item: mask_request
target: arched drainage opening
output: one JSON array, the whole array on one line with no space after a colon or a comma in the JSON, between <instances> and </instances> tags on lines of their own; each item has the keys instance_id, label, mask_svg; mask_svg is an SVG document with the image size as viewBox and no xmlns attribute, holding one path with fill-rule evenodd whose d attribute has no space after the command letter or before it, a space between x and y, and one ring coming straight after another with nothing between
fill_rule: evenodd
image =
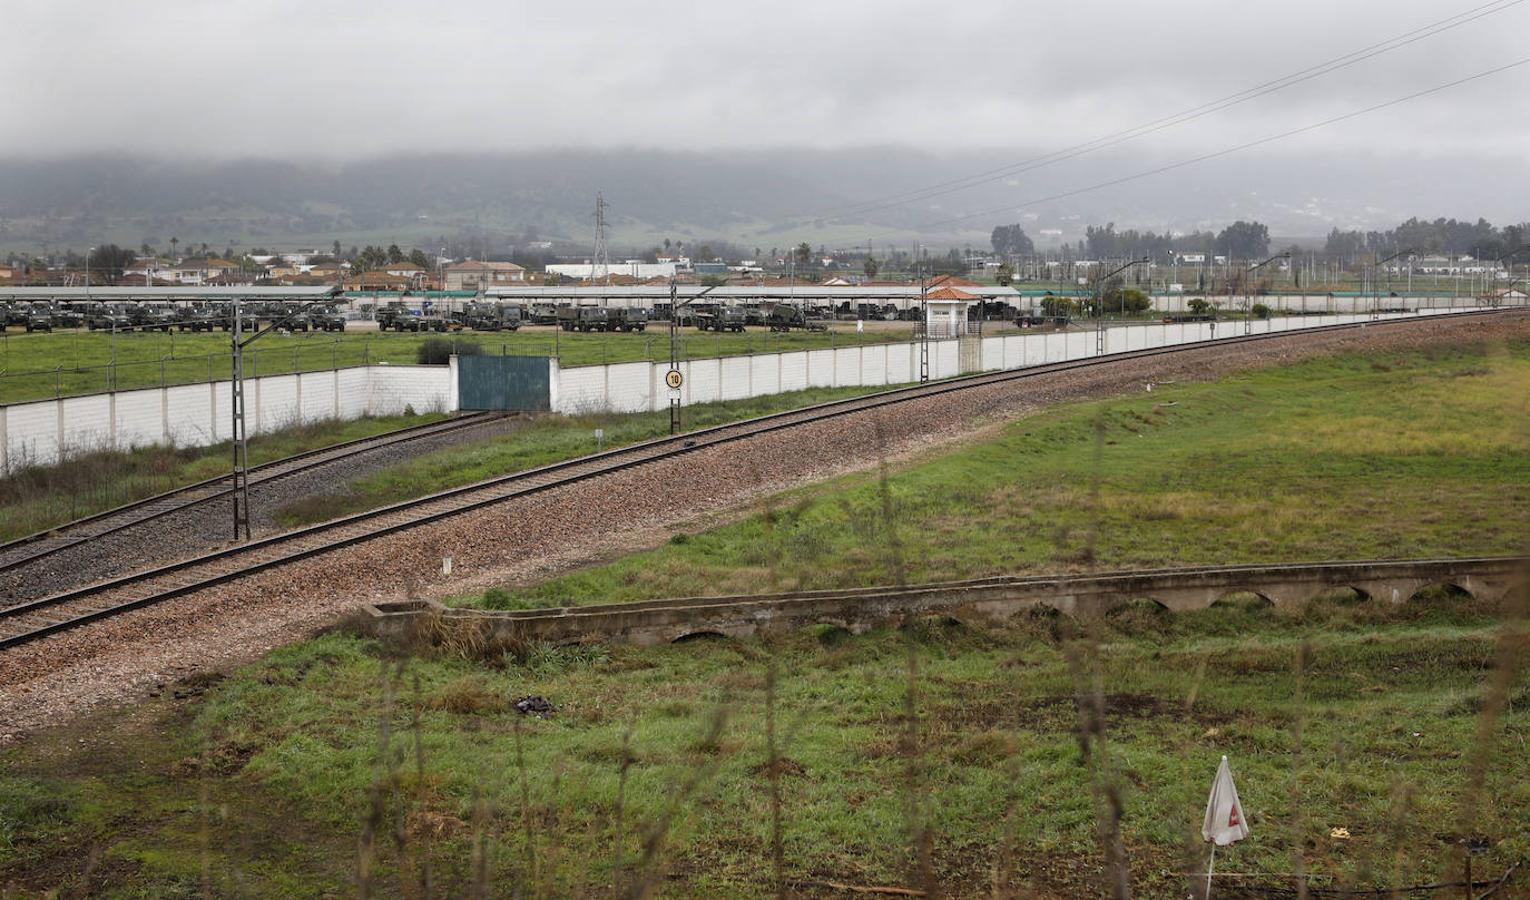
<instances>
[{"instance_id":1,"label":"arched drainage opening","mask_svg":"<svg viewBox=\"0 0 1530 900\"><path fill-rule=\"evenodd\" d=\"M1241 610L1246 611L1256 611L1270 608L1275 605L1270 598L1258 592L1245 590L1229 592L1223 595L1211 604L1212 608Z\"/></svg>"},{"instance_id":2,"label":"arched drainage opening","mask_svg":"<svg viewBox=\"0 0 1530 900\"><path fill-rule=\"evenodd\" d=\"M1106 611L1106 616L1111 618L1128 617L1143 615L1157 617L1170 613L1168 607L1160 601L1150 597L1137 597L1116 602Z\"/></svg>"},{"instance_id":3,"label":"arched drainage opening","mask_svg":"<svg viewBox=\"0 0 1530 900\"><path fill-rule=\"evenodd\" d=\"M845 627L835 623L816 623L802 628L803 633L811 636L824 646L836 646L848 640L853 634Z\"/></svg>"},{"instance_id":4,"label":"arched drainage opening","mask_svg":"<svg viewBox=\"0 0 1530 900\"><path fill-rule=\"evenodd\" d=\"M1408 602L1437 606L1454 605L1471 601L1476 598L1471 592L1453 583L1441 582L1426 585L1418 589L1408 598Z\"/></svg>"},{"instance_id":5,"label":"arched drainage opening","mask_svg":"<svg viewBox=\"0 0 1530 900\"><path fill-rule=\"evenodd\" d=\"M1367 602L1371 599L1368 593L1358 588L1351 586L1337 586L1326 588L1309 599L1309 604L1318 604L1336 606L1352 606Z\"/></svg>"},{"instance_id":6,"label":"arched drainage opening","mask_svg":"<svg viewBox=\"0 0 1530 900\"><path fill-rule=\"evenodd\" d=\"M1168 607L1160 601L1150 597L1136 597L1117 602L1106 611L1105 618L1113 627L1128 633L1137 632L1156 632L1168 627L1174 618Z\"/></svg>"},{"instance_id":7,"label":"arched drainage opening","mask_svg":"<svg viewBox=\"0 0 1530 900\"><path fill-rule=\"evenodd\" d=\"M672 640L671 644L682 644L721 641L727 640L729 636L717 631L695 631L678 636Z\"/></svg>"}]
</instances>

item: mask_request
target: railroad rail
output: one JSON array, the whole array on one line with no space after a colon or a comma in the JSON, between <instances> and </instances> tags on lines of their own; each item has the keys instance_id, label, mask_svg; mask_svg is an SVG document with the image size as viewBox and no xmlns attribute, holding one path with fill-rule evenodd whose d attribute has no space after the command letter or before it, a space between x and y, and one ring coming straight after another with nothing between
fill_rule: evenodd
<instances>
[{"instance_id":1,"label":"railroad rail","mask_svg":"<svg viewBox=\"0 0 1530 900\"><path fill-rule=\"evenodd\" d=\"M287 564L495 504L704 449L769 434L796 426L941 395L1107 364L1296 335L1348 331L1388 324L1373 322L1323 326L1272 334L1235 336L1214 341L1132 351L961 377L839 400L653 440L501 476L373 510L312 525L16 605L0 611L0 650ZM1490 315L1497 311L1456 315Z\"/></svg>"},{"instance_id":2,"label":"railroad rail","mask_svg":"<svg viewBox=\"0 0 1530 900\"><path fill-rule=\"evenodd\" d=\"M964 623L1001 624L1040 606L1074 615L1100 616L1123 603L1142 599L1176 611L1208 608L1235 594L1280 608L1295 608L1332 588L1350 588L1368 601L1400 605L1429 585L1450 585L1486 602L1499 602L1517 587L1524 587L1529 557L1509 556L1346 561L1210 566L993 577L902 586L860 587L713 597L698 597L514 611L449 608L428 599L375 604L366 608L374 635L387 639L409 637L423 620L472 629L480 639L566 643L588 640L656 645L703 635L749 638L764 632L824 624L856 633L925 616L946 616Z\"/></svg>"},{"instance_id":3,"label":"railroad rail","mask_svg":"<svg viewBox=\"0 0 1530 900\"><path fill-rule=\"evenodd\" d=\"M166 516L227 497L231 494L230 476L223 475L186 485L78 519L0 545L0 573L30 564L82 543L143 525ZM314 468L383 448L448 434L480 425L500 417L498 413L482 412L421 424L311 450L251 467L249 485L255 486L300 474Z\"/></svg>"}]
</instances>

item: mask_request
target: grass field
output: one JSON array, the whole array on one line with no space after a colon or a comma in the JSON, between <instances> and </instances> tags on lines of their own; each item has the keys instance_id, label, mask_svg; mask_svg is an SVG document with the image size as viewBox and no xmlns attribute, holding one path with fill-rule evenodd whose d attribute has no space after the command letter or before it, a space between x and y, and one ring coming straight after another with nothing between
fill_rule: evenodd
<instances>
[{"instance_id":1,"label":"grass field","mask_svg":"<svg viewBox=\"0 0 1530 900\"><path fill-rule=\"evenodd\" d=\"M1290 611L1232 605L1180 614L1128 603L1097 621L1036 613L995 630L929 620L855 637L815 627L750 643L707 639L664 647L384 647L341 630L277 651L231 675L170 688L131 717L105 715L0 752L0 885L94 895L334 896L359 892L385 896L765 896L783 889L839 897L843 886L937 888L946 895L1072 897L1108 894L1100 837L1117 827L1137 896L1180 896L1207 861L1197 833L1217 759L1229 755L1252 835L1218 855L1218 870L1252 877L1223 885L1291 890L1298 870L1326 889L1412 885L1459 876L1451 848L1462 834L1484 841L1478 877L1530 860L1530 684L1515 669L1530 648L1520 618L1459 595L1428 593L1396 606L1326 597ZM887 517L878 480L858 477L780 498L772 512L518 593L522 599L603 599L888 579L893 533L911 579L1017 569L1362 555L1497 552L1523 546L1530 346L1329 358L1121 400L1067 406L1015 422L990 441L893 471ZM558 706L547 719L518 715L513 702L535 694ZM1104 725L1088 726L1078 709L1099 703Z\"/></svg>"},{"instance_id":2,"label":"grass field","mask_svg":"<svg viewBox=\"0 0 1530 900\"><path fill-rule=\"evenodd\" d=\"M1230 755L1253 835L1219 856L1222 871L1256 873L1255 884L1289 887L1297 865L1326 887L1420 884L1458 871L1446 862L1480 747L1487 760L1481 797L1466 828L1491 842L1475 871L1494 875L1530 854L1530 758L1519 749L1530 732L1530 694L1521 680L1485 745L1476 738L1496 626L1465 602L1381 613L1336 604L1294 615L1230 609L1110 618L1084 640L1058 639L1068 622L1038 618L1001 632L929 624L851 638L809 631L759 644L704 642L657 649L529 647L519 658L488 662L437 654L400 661L373 643L337 634L278 651L216 686L188 685L128 723L70 730L0 755L0 884L101 895L329 896L352 893L362 858L380 896L422 896L427 870L436 895L543 896L584 896L650 884L660 896L751 897L774 893L773 835L780 834L782 880L811 894L813 884L939 886L946 895L987 896L993 884L1026 896L1103 896L1096 785L1118 788L1129 871L1140 896L1184 895L1181 873L1204 869L1204 848L1193 837L1219 755ZM1082 754L1073 698L1097 678L1107 724ZM559 709L547 720L519 716L511 704L525 695L547 696Z\"/></svg>"},{"instance_id":3,"label":"grass field","mask_svg":"<svg viewBox=\"0 0 1530 900\"><path fill-rule=\"evenodd\" d=\"M119 389L130 389L228 378L230 371L229 337L224 334L137 333L114 335L85 331L0 334L0 404ZM281 374L374 363L415 364L418 345L432 335L363 332L340 335L316 333L266 336L246 351L246 376ZM463 333L453 336L479 345L485 353L559 356L562 366L669 359L668 331L657 327L644 333L566 334L551 328L530 328L514 333ZM912 327L899 323L856 333L853 323L837 323L830 333L775 333L755 328L740 334L704 334L690 328L681 330L680 357L686 359L903 341L911 339Z\"/></svg>"},{"instance_id":4,"label":"grass field","mask_svg":"<svg viewBox=\"0 0 1530 900\"><path fill-rule=\"evenodd\" d=\"M1377 356L1340 355L1202 384L1167 385L1138 397L1065 406L1008 424L996 439L910 466L889 481L899 565L910 581L967 578L1002 573L1111 567L1508 553L1524 549L1530 517L1530 346L1518 344ZM509 586L493 598L496 604L586 603L730 593L891 583L896 579L878 481L861 474L778 497L769 511L703 534L679 535L663 548L532 586Z\"/></svg>"},{"instance_id":5,"label":"grass field","mask_svg":"<svg viewBox=\"0 0 1530 900\"><path fill-rule=\"evenodd\" d=\"M184 485L227 474L231 464L231 445L226 442L208 447L146 447L123 451L98 451L77 456L59 465L24 469L0 481L0 541L10 540ZM444 418L440 413L420 415L366 418L344 422L322 421L255 436L249 441L249 456L252 466L314 449Z\"/></svg>"}]
</instances>

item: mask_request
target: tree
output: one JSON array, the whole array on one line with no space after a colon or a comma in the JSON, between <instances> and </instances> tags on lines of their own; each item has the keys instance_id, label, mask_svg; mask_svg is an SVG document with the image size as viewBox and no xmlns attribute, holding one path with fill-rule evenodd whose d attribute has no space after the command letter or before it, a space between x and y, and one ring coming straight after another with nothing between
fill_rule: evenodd
<instances>
[{"instance_id":1,"label":"tree","mask_svg":"<svg viewBox=\"0 0 1530 900\"><path fill-rule=\"evenodd\" d=\"M398 264L405 261L405 255L398 245L395 243L388 246L386 253L386 262L389 264Z\"/></svg>"},{"instance_id":2,"label":"tree","mask_svg":"<svg viewBox=\"0 0 1530 900\"><path fill-rule=\"evenodd\" d=\"M808 242L803 241L796 247L794 252L799 265L805 267L809 265L812 259L813 253L811 246Z\"/></svg>"},{"instance_id":3,"label":"tree","mask_svg":"<svg viewBox=\"0 0 1530 900\"><path fill-rule=\"evenodd\" d=\"M868 279L873 279L877 276L879 269L879 263L873 256L867 256L863 263L863 272Z\"/></svg>"},{"instance_id":4,"label":"tree","mask_svg":"<svg viewBox=\"0 0 1530 900\"><path fill-rule=\"evenodd\" d=\"M425 253L417 247L410 251L408 258L409 262L423 269L429 269L430 265L429 259Z\"/></svg>"},{"instance_id":5,"label":"tree","mask_svg":"<svg viewBox=\"0 0 1530 900\"><path fill-rule=\"evenodd\" d=\"M1076 310L1076 304L1070 299L1049 294L1042 298L1041 307L1044 315L1051 317L1064 316L1069 316Z\"/></svg>"},{"instance_id":6,"label":"tree","mask_svg":"<svg viewBox=\"0 0 1530 900\"><path fill-rule=\"evenodd\" d=\"M1103 305L1106 312L1123 313L1136 313L1143 312L1150 308L1151 302L1147 294L1137 288L1125 287L1118 283L1114 283L1103 295Z\"/></svg>"},{"instance_id":7,"label":"tree","mask_svg":"<svg viewBox=\"0 0 1530 900\"><path fill-rule=\"evenodd\" d=\"M1268 257L1269 249L1269 234L1267 226L1257 222L1247 222L1240 220L1221 230L1217 237L1217 247L1230 258L1252 259Z\"/></svg>"},{"instance_id":8,"label":"tree","mask_svg":"<svg viewBox=\"0 0 1530 900\"><path fill-rule=\"evenodd\" d=\"M337 239L335 239L332 244L332 255L337 259L341 258L342 252L341 242Z\"/></svg>"},{"instance_id":9,"label":"tree","mask_svg":"<svg viewBox=\"0 0 1530 900\"><path fill-rule=\"evenodd\" d=\"M996 275L997 283L1002 286L1006 286L1010 285L1013 279L1013 268L1010 263L1006 261L1001 264L998 269Z\"/></svg>"},{"instance_id":10,"label":"tree","mask_svg":"<svg viewBox=\"0 0 1530 900\"><path fill-rule=\"evenodd\" d=\"M1193 298L1189 301L1188 306L1191 312L1196 315L1205 315L1211 308L1211 304L1203 298Z\"/></svg>"},{"instance_id":11,"label":"tree","mask_svg":"<svg viewBox=\"0 0 1530 900\"><path fill-rule=\"evenodd\" d=\"M179 240L177 237L173 236L169 240L172 250L171 256L176 257Z\"/></svg>"},{"instance_id":12,"label":"tree","mask_svg":"<svg viewBox=\"0 0 1530 900\"><path fill-rule=\"evenodd\" d=\"M1035 249L1033 241L1019 224L996 226L991 235L991 242L994 252L1000 256L1027 255L1033 254Z\"/></svg>"},{"instance_id":13,"label":"tree","mask_svg":"<svg viewBox=\"0 0 1530 900\"><path fill-rule=\"evenodd\" d=\"M134 261L134 252L114 244L108 244L96 248L89 253L86 261L93 279L110 283L115 282L121 278L123 269Z\"/></svg>"}]
</instances>

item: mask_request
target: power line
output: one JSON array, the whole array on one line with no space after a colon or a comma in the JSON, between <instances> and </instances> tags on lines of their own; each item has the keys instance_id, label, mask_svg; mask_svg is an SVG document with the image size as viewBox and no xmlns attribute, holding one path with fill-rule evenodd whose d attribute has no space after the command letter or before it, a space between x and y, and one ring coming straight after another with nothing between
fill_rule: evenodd
<instances>
[{"instance_id":1,"label":"power line","mask_svg":"<svg viewBox=\"0 0 1530 900\"><path fill-rule=\"evenodd\" d=\"M836 219L935 198L1114 146L1212 114L1350 66L1522 4L1526 0L1495 0L1488 3L1290 74L1178 113L1062 149L994 169L875 199L823 211L806 217Z\"/></svg>"},{"instance_id":2,"label":"power line","mask_svg":"<svg viewBox=\"0 0 1530 900\"><path fill-rule=\"evenodd\" d=\"M915 227L917 231L932 228L976 218L995 215L1038 203L1055 201L1152 176L1232 154L1315 130L1498 74L1530 63L1530 56L1507 64L1387 101L1307 125L1216 151L1118 178L1047 196L1009 204L1004 206L927 223Z\"/></svg>"}]
</instances>

